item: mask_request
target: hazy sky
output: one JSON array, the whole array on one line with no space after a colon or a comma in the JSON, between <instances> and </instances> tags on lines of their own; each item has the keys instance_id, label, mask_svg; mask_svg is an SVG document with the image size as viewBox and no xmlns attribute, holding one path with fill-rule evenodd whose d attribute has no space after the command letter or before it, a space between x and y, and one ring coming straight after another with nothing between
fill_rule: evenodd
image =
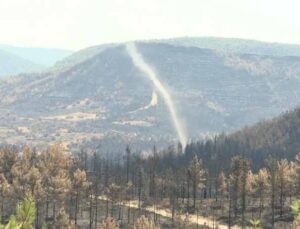
<instances>
[{"instance_id":1,"label":"hazy sky","mask_svg":"<svg viewBox=\"0 0 300 229\"><path fill-rule=\"evenodd\" d=\"M89 46L104 43L141 39L178 37L179 36L214 36L248 38L276 42L296 43L300 44L300 0L294 0L0 0L0 43L28 46L37 46L67 48L76 50Z\"/></svg>"}]
</instances>

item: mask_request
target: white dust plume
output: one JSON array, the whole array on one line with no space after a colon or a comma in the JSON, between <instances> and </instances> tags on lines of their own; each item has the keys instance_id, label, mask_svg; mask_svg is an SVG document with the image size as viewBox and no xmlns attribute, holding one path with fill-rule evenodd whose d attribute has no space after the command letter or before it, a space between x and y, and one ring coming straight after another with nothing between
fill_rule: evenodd
<instances>
[{"instance_id":1,"label":"white dust plume","mask_svg":"<svg viewBox=\"0 0 300 229\"><path fill-rule=\"evenodd\" d=\"M187 142L187 137L182 124L179 118L178 117L176 107L170 94L161 81L160 81L158 76L149 64L144 60L142 56L138 51L134 43L127 43L126 48L128 53L132 60L134 64L146 77L150 79L158 92L160 93L164 100L168 108L175 128L177 133L178 137L183 149L185 149Z\"/></svg>"}]
</instances>

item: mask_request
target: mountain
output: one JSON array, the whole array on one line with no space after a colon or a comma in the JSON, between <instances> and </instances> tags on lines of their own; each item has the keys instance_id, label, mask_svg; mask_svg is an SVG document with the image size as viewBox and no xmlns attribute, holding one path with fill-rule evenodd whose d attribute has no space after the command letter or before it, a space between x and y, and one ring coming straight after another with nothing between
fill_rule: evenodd
<instances>
[{"instance_id":1,"label":"mountain","mask_svg":"<svg viewBox=\"0 0 300 229\"><path fill-rule=\"evenodd\" d=\"M78 51L59 61L55 64L51 70L56 71L65 71L65 70L90 59L104 51L108 48L110 48L118 46L118 44L104 44L102 45L89 47Z\"/></svg>"},{"instance_id":2,"label":"mountain","mask_svg":"<svg viewBox=\"0 0 300 229\"><path fill-rule=\"evenodd\" d=\"M20 57L33 63L40 66L46 67L50 67L54 65L57 62L65 58L73 53L72 51L63 49L59 49L28 47L20 47L1 44L0 45L0 50L10 53L16 56Z\"/></svg>"},{"instance_id":3,"label":"mountain","mask_svg":"<svg viewBox=\"0 0 300 229\"><path fill-rule=\"evenodd\" d=\"M146 41L142 41L140 42L148 43L169 44L174 46L185 47L195 47L199 48L216 50L216 51L228 53L251 54L268 56L300 56L300 45L292 44L275 43L271 43L254 40L234 38L210 37L180 37L178 38L166 39L162 39ZM119 44L106 44L95 46L90 47L71 54L67 57L57 62L54 68L56 70L64 68L73 66L79 63L89 59L103 51L108 48L116 47Z\"/></svg>"},{"instance_id":4,"label":"mountain","mask_svg":"<svg viewBox=\"0 0 300 229\"><path fill-rule=\"evenodd\" d=\"M158 43L165 43L174 45L179 46L194 47L212 49L227 52L242 53L262 55L281 56L300 56L300 45L293 44L271 43L254 40L233 38L206 37L180 37L182 38L177 38L161 40L157 40Z\"/></svg>"},{"instance_id":5,"label":"mountain","mask_svg":"<svg viewBox=\"0 0 300 229\"><path fill-rule=\"evenodd\" d=\"M0 136L9 143L25 142L38 145L47 142L61 140L67 144L94 143L101 146L103 150L110 147L116 151L124 149L124 144L128 143L139 149L150 147L154 144L165 146L177 139L169 111L162 96L152 83L133 63L124 44L116 44L84 50L61 62L50 71L33 74L25 74L7 79L0 83ZM246 125L251 125L262 119L267 119L299 106L300 90L300 57L273 56L225 52L216 50L182 46L153 42L139 42L136 47L147 63L153 67L163 85L171 92L171 97L178 111L178 115L186 129L189 137L195 139L211 136L221 132L233 132ZM157 96L157 104L153 102Z\"/></svg>"},{"instance_id":6,"label":"mountain","mask_svg":"<svg viewBox=\"0 0 300 229\"><path fill-rule=\"evenodd\" d=\"M27 60L13 54L0 50L0 78L4 77L5 76L18 74L20 73L40 71L44 68L40 66Z\"/></svg>"}]
</instances>

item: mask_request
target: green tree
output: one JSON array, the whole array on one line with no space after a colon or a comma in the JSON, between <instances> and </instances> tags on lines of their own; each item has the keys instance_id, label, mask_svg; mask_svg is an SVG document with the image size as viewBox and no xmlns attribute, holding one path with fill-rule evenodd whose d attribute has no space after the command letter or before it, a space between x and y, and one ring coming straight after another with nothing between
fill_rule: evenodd
<instances>
[{"instance_id":1,"label":"green tree","mask_svg":"<svg viewBox=\"0 0 300 229\"><path fill-rule=\"evenodd\" d=\"M17 205L16 210L16 216L11 216L9 221L7 225L0 225L0 229L31 229L33 228L33 224L35 220L36 212L36 208L35 203L33 197L29 194L27 194L25 198L22 202Z\"/></svg>"},{"instance_id":2,"label":"green tree","mask_svg":"<svg viewBox=\"0 0 300 229\"><path fill-rule=\"evenodd\" d=\"M294 216L294 221L295 221L299 223L300 223L300 198L297 199L293 202L291 206L292 212Z\"/></svg>"},{"instance_id":3,"label":"green tree","mask_svg":"<svg viewBox=\"0 0 300 229\"><path fill-rule=\"evenodd\" d=\"M249 221L249 222L251 226L250 225L249 229L262 229L261 225L261 221L257 219L253 219Z\"/></svg>"}]
</instances>

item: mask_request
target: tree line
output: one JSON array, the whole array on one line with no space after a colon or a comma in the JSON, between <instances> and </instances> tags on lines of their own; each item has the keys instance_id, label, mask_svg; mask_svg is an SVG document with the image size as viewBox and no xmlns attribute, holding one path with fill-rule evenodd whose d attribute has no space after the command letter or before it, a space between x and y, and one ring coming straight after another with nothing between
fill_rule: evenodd
<instances>
[{"instance_id":1,"label":"tree line","mask_svg":"<svg viewBox=\"0 0 300 229\"><path fill-rule=\"evenodd\" d=\"M230 228L237 224L242 228L246 228L258 221L265 228L281 228L282 223L287 228L293 228L294 222L293 212L290 206L295 206L295 202L300 192L300 153L293 160L277 159L271 156L262 162L263 166L257 169L253 169L252 162L242 154L231 157L229 166L219 168L217 174L215 167L220 165L206 164L205 160L195 153L188 163L178 160L182 155L180 145L177 150L173 147L160 151L155 148L147 154L133 153L129 146L125 149L123 155L112 158L105 158L100 153L90 149L71 153L67 151L59 144L55 144L42 152L29 147L18 148L11 146L5 146L0 149L0 209L1 221L3 225L9 223L10 216L16 214L16 206L30 195L34 202L34 220L32 224L36 228L139 228L138 225L148 224L150 228L218 228L218 224L225 225ZM192 217L205 217L211 225L207 225L196 222ZM167 217L161 214L162 209L167 209L171 214Z\"/></svg>"}]
</instances>

